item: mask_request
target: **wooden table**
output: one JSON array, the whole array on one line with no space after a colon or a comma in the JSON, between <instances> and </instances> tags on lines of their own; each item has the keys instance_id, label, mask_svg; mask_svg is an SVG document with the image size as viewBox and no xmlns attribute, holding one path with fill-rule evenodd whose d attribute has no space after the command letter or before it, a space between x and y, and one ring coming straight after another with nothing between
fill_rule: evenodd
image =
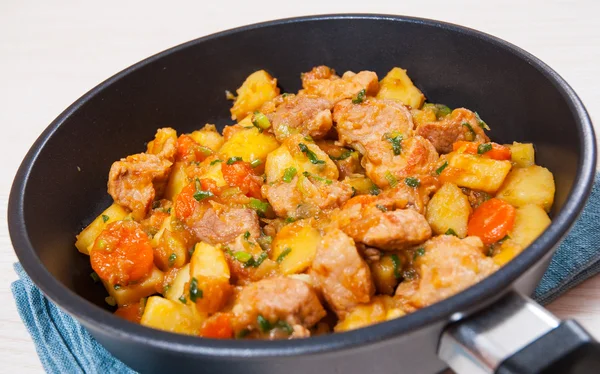
<instances>
[{"instance_id":1,"label":"wooden table","mask_svg":"<svg viewBox=\"0 0 600 374\"><path fill-rule=\"evenodd\" d=\"M403 1L327 2L320 0L307 0L291 3L271 0L247 2L230 0L218 2L190 2L186 3L137 1L76 2L72 1L31 3L22 1L4 1L0 3L0 147L1 151L0 208L5 211L11 183L20 161L37 136L62 110L96 84L141 59L174 45L217 31L244 24L291 16L343 12L360 12L402 14L443 20L464 25L493 34L526 49L546 62L561 74L580 95L594 119L600 119L600 75L597 67L600 60L600 27L596 26L600 3L594 0L582 1L447 1L407 2ZM16 261L7 232L5 214L0 221L0 352L0 372L34 373L43 371L30 338L17 313L9 286L16 277L11 266ZM562 318L575 318L600 337L600 276L582 284L553 303L549 308Z\"/></svg>"}]
</instances>

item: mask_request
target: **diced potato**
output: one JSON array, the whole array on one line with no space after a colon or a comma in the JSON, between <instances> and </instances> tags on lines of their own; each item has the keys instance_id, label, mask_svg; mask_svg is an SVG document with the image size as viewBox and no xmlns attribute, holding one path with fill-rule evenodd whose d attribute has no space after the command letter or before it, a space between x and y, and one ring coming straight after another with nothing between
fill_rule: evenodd
<instances>
[{"instance_id":1,"label":"diced potato","mask_svg":"<svg viewBox=\"0 0 600 374\"><path fill-rule=\"evenodd\" d=\"M202 242L196 244L190 263L190 282L196 280L198 289L201 296L196 299L196 305L199 310L208 313L214 313L221 309L227 302L233 291L231 285L229 284L230 272L226 259L221 249ZM189 288L187 297L189 298Z\"/></svg>"},{"instance_id":2,"label":"diced potato","mask_svg":"<svg viewBox=\"0 0 600 374\"><path fill-rule=\"evenodd\" d=\"M196 311L195 308L188 306L178 301L174 301L157 296L152 296L147 300L144 312L141 319L140 324L157 329L176 333L192 335L198 335L206 316Z\"/></svg>"},{"instance_id":3,"label":"diced potato","mask_svg":"<svg viewBox=\"0 0 600 374\"><path fill-rule=\"evenodd\" d=\"M528 246L550 225L551 221L547 214L539 205L529 204L521 207L516 210L515 221L512 231L509 235L513 240L524 248Z\"/></svg>"},{"instance_id":4,"label":"diced potato","mask_svg":"<svg viewBox=\"0 0 600 374\"><path fill-rule=\"evenodd\" d=\"M448 167L445 168L440 176L442 182L454 183L460 187L465 187L490 193L495 193L502 185L512 166L510 161L503 161L480 157L473 155L453 152L447 155Z\"/></svg>"},{"instance_id":5,"label":"diced potato","mask_svg":"<svg viewBox=\"0 0 600 374\"><path fill-rule=\"evenodd\" d=\"M513 142L513 145L505 145L511 149L511 160L515 166L520 167L527 167L535 165L535 153L534 149L533 144L529 143L523 143Z\"/></svg>"},{"instance_id":6,"label":"diced potato","mask_svg":"<svg viewBox=\"0 0 600 374\"><path fill-rule=\"evenodd\" d=\"M175 301L179 301L179 299L185 292L185 285L189 282L190 278L190 265L188 264L178 270L174 278L168 286L166 291L164 293L164 297L170 300Z\"/></svg>"},{"instance_id":7,"label":"diced potato","mask_svg":"<svg viewBox=\"0 0 600 374\"><path fill-rule=\"evenodd\" d=\"M421 91L415 86L407 74L405 69L395 67L380 81L380 89L376 97L380 99L391 99L398 100L407 105L418 109L423 105L425 98Z\"/></svg>"},{"instance_id":8,"label":"diced potato","mask_svg":"<svg viewBox=\"0 0 600 374\"><path fill-rule=\"evenodd\" d=\"M172 170L170 174L164 196L165 199L173 200L174 197L181 192L181 191L189 182L188 178L186 174L185 169L186 164L183 162L178 162L173 165Z\"/></svg>"},{"instance_id":9,"label":"diced potato","mask_svg":"<svg viewBox=\"0 0 600 374\"><path fill-rule=\"evenodd\" d=\"M279 147L279 144L273 135L264 132L260 133L258 129L254 127L243 129L233 134L222 146L219 152L224 161L232 157L242 157L244 161L251 162L255 160L259 160L264 163L269 153Z\"/></svg>"},{"instance_id":10,"label":"diced potato","mask_svg":"<svg viewBox=\"0 0 600 374\"><path fill-rule=\"evenodd\" d=\"M279 95L280 91L277 85L277 80L270 75L265 70L260 70L249 75L243 83L241 87L236 90L238 96L237 97L231 110L232 118L234 120L238 120L243 118L249 114L260 108L261 105Z\"/></svg>"},{"instance_id":11,"label":"diced potato","mask_svg":"<svg viewBox=\"0 0 600 374\"><path fill-rule=\"evenodd\" d=\"M173 143L177 141L177 134L175 130L171 128L162 128L158 129L154 140L150 141L147 145L147 153L152 154L158 154L162 152L167 141L171 140Z\"/></svg>"},{"instance_id":12,"label":"diced potato","mask_svg":"<svg viewBox=\"0 0 600 374\"><path fill-rule=\"evenodd\" d=\"M445 233L450 229L454 230L459 237L463 238L467 236L467 224L472 210L467 196L455 184L449 183L445 183L434 195L428 204L426 214L427 221L436 235L441 235Z\"/></svg>"},{"instance_id":13,"label":"diced potato","mask_svg":"<svg viewBox=\"0 0 600 374\"><path fill-rule=\"evenodd\" d=\"M190 135L194 141L201 145L209 148L216 152L220 149L224 142L223 136L219 133L214 125L210 124L206 124L201 130L194 131Z\"/></svg>"},{"instance_id":14,"label":"diced potato","mask_svg":"<svg viewBox=\"0 0 600 374\"><path fill-rule=\"evenodd\" d=\"M347 178L343 181L349 184L353 189L355 195L378 194L380 190L378 186L373 183L371 179L365 177L359 176L361 177L355 177Z\"/></svg>"},{"instance_id":15,"label":"diced potato","mask_svg":"<svg viewBox=\"0 0 600 374\"><path fill-rule=\"evenodd\" d=\"M103 283L109 294L116 302L118 306L121 306L139 302L141 298L149 296L158 292L162 284L164 277L164 273L157 268L155 266L152 271L148 276L138 283L134 284L130 284L127 286L121 286L117 289L112 285L107 282L103 281Z\"/></svg>"},{"instance_id":16,"label":"diced potato","mask_svg":"<svg viewBox=\"0 0 600 374\"><path fill-rule=\"evenodd\" d=\"M273 241L270 256L272 260L280 262L280 269L283 274L289 274L300 273L306 270L312 262L316 253L316 250L321 238L319 231L314 228L305 220L301 220L285 226L279 231Z\"/></svg>"},{"instance_id":17,"label":"diced potato","mask_svg":"<svg viewBox=\"0 0 600 374\"><path fill-rule=\"evenodd\" d=\"M339 177L339 172L336 165L327 155L324 151L319 148L316 144L305 141L301 135L292 135L286 139L284 144L272 152L268 154L265 166L265 171L267 178L267 183L280 181L286 169L290 167L295 167L299 176L305 171L318 176L332 180L337 180ZM300 143L304 144L310 151L314 153L317 159L325 163L313 164L299 148Z\"/></svg>"},{"instance_id":18,"label":"diced potato","mask_svg":"<svg viewBox=\"0 0 600 374\"><path fill-rule=\"evenodd\" d=\"M215 163L211 165L211 162L218 158L213 157L209 157L201 163L200 168L206 171L197 177L202 179L206 178L211 179L215 182L217 186L221 187L227 185L222 173L221 163L219 162ZM224 163L227 160L223 160Z\"/></svg>"},{"instance_id":19,"label":"diced potato","mask_svg":"<svg viewBox=\"0 0 600 374\"><path fill-rule=\"evenodd\" d=\"M493 256L493 260L497 265L502 266L510 261L520 253L524 248L511 239L506 239L500 247L500 251L497 254Z\"/></svg>"},{"instance_id":20,"label":"diced potato","mask_svg":"<svg viewBox=\"0 0 600 374\"><path fill-rule=\"evenodd\" d=\"M373 261L370 265L371 274L372 276L378 293L389 295L393 295L393 294L398 283L397 273L401 271L402 267L401 261L399 257L395 257L399 263L395 264L391 255L386 255L381 257L378 261Z\"/></svg>"},{"instance_id":21,"label":"diced potato","mask_svg":"<svg viewBox=\"0 0 600 374\"><path fill-rule=\"evenodd\" d=\"M98 235L104 230L109 223L116 221L123 220L129 213L126 209L116 203L113 203L87 226L76 238L75 246L83 254L89 255L89 251Z\"/></svg>"},{"instance_id":22,"label":"diced potato","mask_svg":"<svg viewBox=\"0 0 600 374\"><path fill-rule=\"evenodd\" d=\"M529 204L534 204L538 205L548 212L553 204L555 191L555 185L552 173L548 169L535 165L522 168L516 168L508 175L496 197L506 201L511 204L517 207L522 207Z\"/></svg>"},{"instance_id":23,"label":"diced potato","mask_svg":"<svg viewBox=\"0 0 600 374\"><path fill-rule=\"evenodd\" d=\"M406 314L397 304L391 296L376 296L367 304L363 304L356 307L341 321L335 326L334 331L339 332L353 330L373 324L400 317Z\"/></svg>"},{"instance_id":24,"label":"diced potato","mask_svg":"<svg viewBox=\"0 0 600 374\"><path fill-rule=\"evenodd\" d=\"M174 267L181 267L185 265L189 257L188 249L185 240L170 230L165 228L164 231L160 232L160 237L158 240L158 244L153 248L154 252L154 263L161 270L166 271Z\"/></svg>"},{"instance_id":25,"label":"diced potato","mask_svg":"<svg viewBox=\"0 0 600 374\"><path fill-rule=\"evenodd\" d=\"M419 110L413 108L411 111L412 117L416 128L423 124L427 123L436 122L437 118L435 110L430 106L426 106Z\"/></svg>"}]
</instances>

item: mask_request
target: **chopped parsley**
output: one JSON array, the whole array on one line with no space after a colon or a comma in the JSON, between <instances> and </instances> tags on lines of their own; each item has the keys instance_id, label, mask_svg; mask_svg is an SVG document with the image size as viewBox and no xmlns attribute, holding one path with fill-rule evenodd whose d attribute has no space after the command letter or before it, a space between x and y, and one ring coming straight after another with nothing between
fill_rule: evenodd
<instances>
[{"instance_id":1,"label":"chopped parsley","mask_svg":"<svg viewBox=\"0 0 600 374\"><path fill-rule=\"evenodd\" d=\"M394 155L400 155L402 150L402 146L401 141L402 143L403 138L402 134L401 134L396 131L393 132L384 134L384 140L386 140L391 143Z\"/></svg>"},{"instance_id":2,"label":"chopped parsley","mask_svg":"<svg viewBox=\"0 0 600 374\"><path fill-rule=\"evenodd\" d=\"M260 266L268 256L268 253L264 251L256 258L252 257L250 260L245 263L245 266L248 267L252 267L256 268Z\"/></svg>"},{"instance_id":3,"label":"chopped parsley","mask_svg":"<svg viewBox=\"0 0 600 374\"><path fill-rule=\"evenodd\" d=\"M405 177L405 184L410 187L415 188L420 186L420 182L418 178L411 177L407 177L406 179Z\"/></svg>"},{"instance_id":4,"label":"chopped parsley","mask_svg":"<svg viewBox=\"0 0 600 374\"><path fill-rule=\"evenodd\" d=\"M121 285L117 284L115 284L113 288L115 289L113 290L117 290L121 289Z\"/></svg>"},{"instance_id":5,"label":"chopped parsley","mask_svg":"<svg viewBox=\"0 0 600 374\"><path fill-rule=\"evenodd\" d=\"M292 223L296 221L296 218L292 217L286 217L285 222L286 223Z\"/></svg>"},{"instance_id":6,"label":"chopped parsley","mask_svg":"<svg viewBox=\"0 0 600 374\"><path fill-rule=\"evenodd\" d=\"M395 176L388 171L387 173L386 171L385 177L389 184L392 188L396 187L398 183L398 181Z\"/></svg>"},{"instance_id":7,"label":"chopped parsley","mask_svg":"<svg viewBox=\"0 0 600 374\"><path fill-rule=\"evenodd\" d=\"M445 233L444 235L447 235L458 236L456 232L451 228L449 228Z\"/></svg>"},{"instance_id":8,"label":"chopped parsley","mask_svg":"<svg viewBox=\"0 0 600 374\"><path fill-rule=\"evenodd\" d=\"M272 241L273 239L271 236L263 235L257 239L257 243L258 242L260 247L265 251L270 250Z\"/></svg>"},{"instance_id":9,"label":"chopped parsley","mask_svg":"<svg viewBox=\"0 0 600 374\"><path fill-rule=\"evenodd\" d=\"M250 166L253 168L255 168L262 164L262 161L260 159L256 159L250 162Z\"/></svg>"},{"instance_id":10,"label":"chopped parsley","mask_svg":"<svg viewBox=\"0 0 600 374\"><path fill-rule=\"evenodd\" d=\"M239 161L243 161L243 158L239 156L235 156L230 158L229 158L226 163L227 165L231 165Z\"/></svg>"},{"instance_id":11,"label":"chopped parsley","mask_svg":"<svg viewBox=\"0 0 600 374\"><path fill-rule=\"evenodd\" d=\"M248 205L251 209L255 210L259 216L264 217L264 216L269 208L269 206L270 206L268 202L264 202L258 199L252 198L250 198L250 201Z\"/></svg>"},{"instance_id":12,"label":"chopped parsley","mask_svg":"<svg viewBox=\"0 0 600 374\"><path fill-rule=\"evenodd\" d=\"M462 126L465 126L469 131L471 136L470 139L466 139L469 140L473 140L475 138L476 134L470 123L466 122L464 122L463 121Z\"/></svg>"},{"instance_id":13,"label":"chopped parsley","mask_svg":"<svg viewBox=\"0 0 600 374\"><path fill-rule=\"evenodd\" d=\"M216 159L210 162L210 166L212 166L216 164L216 163L220 163L223 162L223 161L219 159Z\"/></svg>"},{"instance_id":14,"label":"chopped parsley","mask_svg":"<svg viewBox=\"0 0 600 374\"><path fill-rule=\"evenodd\" d=\"M96 272L92 272L90 275L91 278L93 279L94 283L98 283L100 280L100 278Z\"/></svg>"},{"instance_id":15,"label":"chopped parsley","mask_svg":"<svg viewBox=\"0 0 600 374\"><path fill-rule=\"evenodd\" d=\"M174 264L177 258L177 255L174 253L173 253L169 256L168 261L169 267L172 267Z\"/></svg>"},{"instance_id":16,"label":"chopped parsley","mask_svg":"<svg viewBox=\"0 0 600 374\"><path fill-rule=\"evenodd\" d=\"M359 104L363 102L365 98L366 94L366 91L363 87L358 93L356 97L352 99L352 103L355 104Z\"/></svg>"},{"instance_id":17,"label":"chopped parsley","mask_svg":"<svg viewBox=\"0 0 600 374\"><path fill-rule=\"evenodd\" d=\"M386 212L388 211L387 207L383 206L385 205L376 204L376 208L382 211L382 212Z\"/></svg>"},{"instance_id":18,"label":"chopped parsley","mask_svg":"<svg viewBox=\"0 0 600 374\"><path fill-rule=\"evenodd\" d=\"M325 164L325 161L318 159L318 158L315 153L308 148L305 143L299 143L298 145L300 150L304 153L312 164Z\"/></svg>"},{"instance_id":19,"label":"chopped parsley","mask_svg":"<svg viewBox=\"0 0 600 374\"><path fill-rule=\"evenodd\" d=\"M435 170L436 174L439 175L443 172L444 169L448 166L448 162L446 160L440 167Z\"/></svg>"},{"instance_id":20,"label":"chopped parsley","mask_svg":"<svg viewBox=\"0 0 600 374\"><path fill-rule=\"evenodd\" d=\"M490 143L483 143L485 144L480 144L477 149L477 153L481 155L492 150L492 144Z\"/></svg>"},{"instance_id":21,"label":"chopped parsley","mask_svg":"<svg viewBox=\"0 0 600 374\"><path fill-rule=\"evenodd\" d=\"M286 168L284 171L283 177L282 178L283 182L290 183L296 174L297 173L297 169L296 168L292 166L293 167Z\"/></svg>"},{"instance_id":22,"label":"chopped parsley","mask_svg":"<svg viewBox=\"0 0 600 374\"><path fill-rule=\"evenodd\" d=\"M257 321L259 328L262 333L267 333L273 329L278 328L284 330L290 336L293 332L293 328L286 322L282 320L279 320L273 324L272 324L266 319L261 315L258 315Z\"/></svg>"},{"instance_id":23,"label":"chopped parsley","mask_svg":"<svg viewBox=\"0 0 600 374\"><path fill-rule=\"evenodd\" d=\"M284 259L292 250L292 249L288 247L284 249L277 258L276 261L277 263L281 263Z\"/></svg>"},{"instance_id":24,"label":"chopped parsley","mask_svg":"<svg viewBox=\"0 0 600 374\"><path fill-rule=\"evenodd\" d=\"M193 254L195 250L195 246L192 246L188 251L188 252L190 256L190 258Z\"/></svg>"},{"instance_id":25,"label":"chopped parsley","mask_svg":"<svg viewBox=\"0 0 600 374\"><path fill-rule=\"evenodd\" d=\"M183 295L182 295L177 299L181 302L185 304L187 303L187 300L185 296Z\"/></svg>"},{"instance_id":26,"label":"chopped parsley","mask_svg":"<svg viewBox=\"0 0 600 374\"><path fill-rule=\"evenodd\" d=\"M248 240L249 239L251 234L249 233L251 232L247 231L243 234L245 235L243 236L245 240Z\"/></svg>"},{"instance_id":27,"label":"chopped parsley","mask_svg":"<svg viewBox=\"0 0 600 374\"><path fill-rule=\"evenodd\" d=\"M262 315L258 315L257 320L258 325L260 329L263 333L265 333L271 330L272 327L268 320L265 319Z\"/></svg>"},{"instance_id":28,"label":"chopped parsley","mask_svg":"<svg viewBox=\"0 0 600 374\"><path fill-rule=\"evenodd\" d=\"M407 280L412 280L416 278L417 276L417 274L415 270L413 269L408 269L402 273L403 278Z\"/></svg>"},{"instance_id":29,"label":"chopped parsley","mask_svg":"<svg viewBox=\"0 0 600 374\"><path fill-rule=\"evenodd\" d=\"M168 284L164 286L163 289L163 295L167 293L171 287L171 286L172 285Z\"/></svg>"},{"instance_id":30,"label":"chopped parsley","mask_svg":"<svg viewBox=\"0 0 600 374\"><path fill-rule=\"evenodd\" d=\"M437 120L439 120L444 117L450 114L452 111L449 107L443 104L439 104L425 103L423 106L423 110L430 108L434 111Z\"/></svg>"},{"instance_id":31,"label":"chopped parsley","mask_svg":"<svg viewBox=\"0 0 600 374\"><path fill-rule=\"evenodd\" d=\"M243 263L247 263L249 260L253 258L251 254L247 252L241 251L236 251L238 252L233 252L232 255L236 260Z\"/></svg>"},{"instance_id":32,"label":"chopped parsley","mask_svg":"<svg viewBox=\"0 0 600 374\"><path fill-rule=\"evenodd\" d=\"M351 156L353 152L352 150L346 149L344 147L344 151L337 156L329 155L330 159L338 161L344 160Z\"/></svg>"},{"instance_id":33,"label":"chopped parsley","mask_svg":"<svg viewBox=\"0 0 600 374\"><path fill-rule=\"evenodd\" d=\"M203 154L203 156L207 157L213 154L214 152L211 148L200 145L198 146L197 146L199 151Z\"/></svg>"},{"instance_id":34,"label":"chopped parsley","mask_svg":"<svg viewBox=\"0 0 600 374\"><path fill-rule=\"evenodd\" d=\"M102 214L102 219L105 224L110 218L108 215Z\"/></svg>"},{"instance_id":35,"label":"chopped parsley","mask_svg":"<svg viewBox=\"0 0 600 374\"><path fill-rule=\"evenodd\" d=\"M393 266L393 270L394 276L397 280L401 278L400 270L401 264L400 260L397 254L393 254L390 256Z\"/></svg>"},{"instance_id":36,"label":"chopped parsley","mask_svg":"<svg viewBox=\"0 0 600 374\"><path fill-rule=\"evenodd\" d=\"M252 120L252 124L261 132L271 127L271 124L267 116L262 113L258 111L255 111Z\"/></svg>"},{"instance_id":37,"label":"chopped parsley","mask_svg":"<svg viewBox=\"0 0 600 374\"><path fill-rule=\"evenodd\" d=\"M483 121L477 112L473 113L475 114L478 125L482 128L486 130L490 130L489 126Z\"/></svg>"},{"instance_id":38,"label":"chopped parsley","mask_svg":"<svg viewBox=\"0 0 600 374\"><path fill-rule=\"evenodd\" d=\"M242 339L246 337L250 332L250 330L246 329L242 329L238 334L237 332L236 339Z\"/></svg>"},{"instance_id":39,"label":"chopped parsley","mask_svg":"<svg viewBox=\"0 0 600 374\"><path fill-rule=\"evenodd\" d=\"M381 191L378 186L373 183L369 190L370 195L375 195L375 196L379 195Z\"/></svg>"},{"instance_id":40,"label":"chopped parsley","mask_svg":"<svg viewBox=\"0 0 600 374\"><path fill-rule=\"evenodd\" d=\"M303 176L308 177L306 178L310 177L316 180L324 183L328 185L332 184L332 180L318 176L319 175L312 174L306 171L304 171L303 174Z\"/></svg>"},{"instance_id":41,"label":"chopped parsley","mask_svg":"<svg viewBox=\"0 0 600 374\"><path fill-rule=\"evenodd\" d=\"M202 290L198 288L198 283L196 278L192 277L190 281L189 289L190 295L190 300L195 303L198 298L203 298L203 292Z\"/></svg>"},{"instance_id":42,"label":"chopped parsley","mask_svg":"<svg viewBox=\"0 0 600 374\"><path fill-rule=\"evenodd\" d=\"M424 255L425 253L425 249L423 247L419 247L414 253L413 260L415 260L419 257Z\"/></svg>"},{"instance_id":43,"label":"chopped parsley","mask_svg":"<svg viewBox=\"0 0 600 374\"><path fill-rule=\"evenodd\" d=\"M206 198L208 198L214 196L214 194L210 191L197 190L193 195L194 199L198 201L200 201Z\"/></svg>"},{"instance_id":44,"label":"chopped parsley","mask_svg":"<svg viewBox=\"0 0 600 374\"><path fill-rule=\"evenodd\" d=\"M278 328L283 330L289 335L291 335L293 332L293 328L286 322L282 320L278 320L273 326L274 328Z\"/></svg>"},{"instance_id":45,"label":"chopped parsley","mask_svg":"<svg viewBox=\"0 0 600 374\"><path fill-rule=\"evenodd\" d=\"M309 142L314 142L314 139L309 135L307 135L303 137L304 139L305 140Z\"/></svg>"}]
</instances>

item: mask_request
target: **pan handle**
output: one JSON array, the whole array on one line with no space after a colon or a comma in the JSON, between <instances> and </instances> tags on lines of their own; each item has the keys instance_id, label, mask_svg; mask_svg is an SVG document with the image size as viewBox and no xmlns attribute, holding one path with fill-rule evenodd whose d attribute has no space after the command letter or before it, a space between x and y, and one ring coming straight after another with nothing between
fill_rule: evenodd
<instances>
[{"instance_id":1,"label":"pan handle","mask_svg":"<svg viewBox=\"0 0 600 374\"><path fill-rule=\"evenodd\" d=\"M512 291L482 311L447 326L441 337L437 355L448 364L456 373L473 374L577 374L600 373L600 344L578 324L572 320L561 321L540 305L522 294Z\"/></svg>"}]
</instances>

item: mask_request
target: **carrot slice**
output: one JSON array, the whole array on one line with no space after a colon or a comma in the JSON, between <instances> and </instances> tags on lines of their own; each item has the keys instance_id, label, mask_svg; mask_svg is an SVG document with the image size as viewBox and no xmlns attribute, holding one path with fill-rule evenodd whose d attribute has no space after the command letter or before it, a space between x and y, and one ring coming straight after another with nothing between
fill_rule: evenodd
<instances>
[{"instance_id":1,"label":"carrot slice","mask_svg":"<svg viewBox=\"0 0 600 374\"><path fill-rule=\"evenodd\" d=\"M140 322L142 314L140 308L140 303L135 303L119 307L114 313L114 314L131 322L138 323Z\"/></svg>"},{"instance_id":2,"label":"carrot slice","mask_svg":"<svg viewBox=\"0 0 600 374\"><path fill-rule=\"evenodd\" d=\"M484 157L493 159L498 160L511 160L511 153L510 148L504 146L496 143L483 143L463 141L458 141L453 144L453 151L457 151L461 153L473 154L475 155L480 154Z\"/></svg>"},{"instance_id":3,"label":"carrot slice","mask_svg":"<svg viewBox=\"0 0 600 374\"><path fill-rule=\"evenodd\" d=\"M468 236L479 236L484 244L491 244L496 242L505 237L512 228L514 224L516 211L514 207L506 202L497 198L493 198L482 203L474 212L468 223Z\"/></svg>"},{"instance_id":4,"label":"carrot slice","mask_svg":"<svg viewBox=\"0 0 600 374\"><path fill-rule=\"evenodd\" d=\"M236 160L229 160L221 164L222 173L225 180L230 187L236 187L240 188L241 192L249 197L260 198L262 197L261 193L262 179L255 174L254 170L248 162Z\"/></svg>"},{"instance_id":5,"label":"carrot slice","mask_svg":"<svg viewBox=\"0 0 600 374\"><path fill-rule=\"evenodd\" d=\"M200 336L208 338L224 339L233 338L233 330L231 324L231 318L229 314L225 313L217 313L205 321L205 322L200 332Z\"/></svg>"}]
</instances>

